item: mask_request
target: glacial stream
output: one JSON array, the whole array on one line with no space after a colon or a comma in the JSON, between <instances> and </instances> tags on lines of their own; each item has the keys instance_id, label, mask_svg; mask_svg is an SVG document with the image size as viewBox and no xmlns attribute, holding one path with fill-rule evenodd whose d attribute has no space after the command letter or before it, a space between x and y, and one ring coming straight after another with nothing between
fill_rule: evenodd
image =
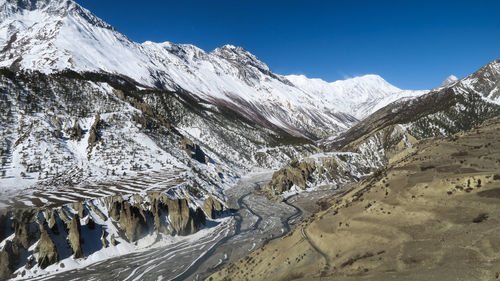
<instances>
[{"instance_id":1,"label":"glacial stream","mask_svg":"<svg viewBox=\"0 0 500 281\"><path fill-rule=\"evenodd\" d=\"M245 256L253 250L274 239L284 236L291 230L291 226L299 222L305 214L298 208L285 202L279 203L271 202L264 197L255 195L253 191L259 186L268 182L273 174L267 173L265 174L256 174L242 178L236 186L226 191L230 207L232 211L232 218L223 225L218 227L219 231L214 231L194 242L184 241L135 253L128 254L98 262L84 268L71 270L52 275L38 278L38 280L179 280L202 280L231 262Z\"/></svg>"}]
</instances>

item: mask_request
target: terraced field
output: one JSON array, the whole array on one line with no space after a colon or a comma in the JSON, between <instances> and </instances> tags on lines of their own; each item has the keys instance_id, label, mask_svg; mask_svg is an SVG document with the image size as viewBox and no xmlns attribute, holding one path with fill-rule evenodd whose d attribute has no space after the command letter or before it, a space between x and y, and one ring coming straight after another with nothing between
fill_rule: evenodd
<instances>
[{"instance_id":1,"label":"terraced field","mask_svg":"<svg viewBox=\"0 0 500 281\"><path fill-rule=\"evenodd\" d=\"M187 171L177 168L157 171L149 173L141 173L136 176L125 177L121 177L115 181L106 181L90 184L82 184L73 186L69 185L64 186L44 185L35 186L22 191L0 192L0 206L5 208L14 207L18 208L29 207L40 207L44 206L55 207L63 205L68 203L80 201L91 198L97 198L116 195L131 194L149 191L164 191L183 183L185 179L181 176Z\"/></svg>"}]
</instances>

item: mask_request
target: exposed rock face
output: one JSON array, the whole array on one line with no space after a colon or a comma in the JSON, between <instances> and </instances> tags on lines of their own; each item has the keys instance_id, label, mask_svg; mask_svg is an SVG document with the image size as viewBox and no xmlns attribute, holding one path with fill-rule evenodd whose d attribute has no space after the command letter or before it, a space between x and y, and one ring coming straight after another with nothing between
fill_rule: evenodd
<instances>
[{"instance_id":1,"label":"exposed rock face","mask_svg":"<svg viewBox=\"0 0 500 281\"><path fill-rule=\"evenodd\" d=\"M24 249L28 249L31 243L36 237L36 232L30 232L31 225L35 222L36 218L37 210L35 209L31 209L29 210L21 210L20 212L16 213L13 222L15 235L14 242L18 244L24 248Z\"/></svg>"},{"instance_id":2,"label":"exposed rock face","mask_svg":"<svg viewBox=\"0 0 500 281\"><path fill-rule=\"evenodd\" d=\"M107 221L107 217L97 208L95 206L93 203L94 202L89 202L89 205L92 211L98 215L103 221Z\"/></svg>"},{"instance_id":3,"label":"exposed rock face","mask_svg":"<svg viewBox=\"0 0 500 281\"><path fill-rule=\"evenodd\" d=\"M40 225L40 239L36 247L39 254L38 259L38 263L41 268L44 269L48 266L58 262L59 258L57 250L55 245L45 228L46 223Z\"/></svg>"},{"instance_id":4,"label":"exposed rock face","mask_svg":"<svg viewBox=\"0 0 500 281\"><path fill-rule=\"evenodd\" d=\"M110 241L111 245L116 246L118 243L115 238L114 234L112 234L110 238Z\"/></svg>"},{"instance_id":5,"label":"exposed rock face","mask_svg":"<svg viewBox=\"0 0 500 281\"><path fill-rule=\"evenodd\" d=\"M189 206L189 199L169 199L164 192L152 192L147 194L147 199L138 194L125 197L116 196L65 205L56 209L23 209L12 212L5 212L0 218L2 225L2 241L14 232L14 236L9 241L1 242L6 246L0 247L0 280L10 278L11 274L18 270L30 269L37 265L43 269L58 262L61 257L67 255L61 250L69 246L73 253L73 259L84 258L94 252L83 252L82 243L99 243L104 248L118 245L121 238L133 243L154 229L159 233L170 235L189 235L199 230L201 224L205 224L206 216L204 211L200 207L194 208ZM213 197L209 197L203 207L214 219L218 212L223 210L223 205ZM110 216L114 224L103 225L102 220L106 220ZM92 244L92 251L98 251L101 247ZM27 251L36 244L35 251ZM106 214L98 210L107 210ZM62 246L57 241L64 241ZM19 264L21 256L23 264ZM98 237L89 237L96 234ZM13 228L9 230L11 224Z\"/></svg>"},{"instance_id":6,"label":"exposed rock face","mask_svg":"<svg viewBox=\"0 0 500 281\"><path fill-rule=\"evenodd\" d=\"M294 185L303 190L311 187L324 185L337 186L341 184L359 181L362 177L370 175L377 166L377 164L358 153L331 152L333 153L325 153L317 154L300 160L295 160L280 170L275 172L271 181L257 192L262 193L271 199L278 200L282 200L281 194L291 190Z\"/></svg>"},{"instance_id":7,"label":"exposed rock face","mask_svg":"<svg viewBox=\"0 0 500 281\"><path fill-rule=\"evenodd\" d=\"M89 216L87 216L85 220L85 225L91 230L95 229L95 223L93 219Z\"/></svg>"},{"instance_id":8,"label":"exposed rock face","mask_svg":"<svg viewBox=\"0 0 500 281\"><path fill-rule=\"evenodd\" d=\"M109 215L113 220L118 221L120 218L120 213L121 207L123 200L121 196L113 196L106 199L108 205Z\"/></svg>"},{"instance_id":9,"label":"exposed rock face","mask_svg":"<svg viewBox=\"0 0 500 281\"><path fill-rule=\"evenodd\" d=\"M140 238L141 238L147 229L146 217L142 209L136 206L131 205L128 201L124 201L121 205L120 213L119 218L120 227L124 230L127 237L131 242L135 241Z\"/></svg>"},{"instance_id":10,"label":"exposed rock face","mask_svg":"<svg viewBox=\"0 0 500 281\"><path fill-rule=\"evenodd\" d=\"M139 204L136 206L131 205L129 202L123 200L122 196L113 196L108 199L109 212L109 216L114 220L119 222L120 228L125 231L125 233L129 241L133 242L140 238L147 229L147 218L142 208Z\"/></svg>"},{"instance_id":11,"label":"exposed rock face","mask_svg":"<svg viewBox=\"0 0 500 281\"><path fill-rule=\"evenodd\" d=\"M76 211L77 211L79 217L82 218L84 217L84 207L82 203L83 202L76 202L72 204L73 209Z\"/></svg>"},{"instance_id":12,"label":"exposed rock face","mask_svg":"<svg viewBox=\"0 0 500 281\"><path fill-rule=\"evenodd\" d=\"M57 225L56 216L56 212L53 210L47 210L48 218L48 226L55 234L59 234L59 231Z\"/></svg>"},{"instance_id":13,"label":"exposed rock face","mask_svg":"<svg viewBox=\"0 0 500 281\"><path fill-rule=\"evenodd\" d=\"M96 145L100 138L99 131L102 122L100 118L100 114L98 112L95 117L94 123L92 125L89 130L89 134L88 143L89 147L91 148Z\"/></svg>"},{"instance_id":14,"label":"exposed rock face","mask_svg":"<svg viewBox=\"0 0 500 281\"><path fill-rule=\"evenodd\" d=\"M69 243L73 251L73 257L76 258L83 258L84 256L81 246L81 240L80 235L81 227L80 222L80 218L77 213L73 218L70 225L68 232L68 237Z\"/></svg>"},{"instance_id":15,"label":"exposed rock face","mask_svg":"<svg viewBox=\"0 0 500 281\"><path fill-rule=\"evenodd\" d=\"M166 201L169 213L169 217L173 230L173 234L184 235L188 235L193 233L199 230L200 225L202 221L200 213L192 211L189 207L186 199L175 199Z\"/></svg>"},{"instance_id":16,"label":"exposed rock face","mask_svg":"<svg viewBox=\"0 0 500 281\"><path fill-rule=\"evenodd\" d=\"M148 193L151 203L151 212L153 216L154 220L154 225L156 234L157 233L168 233L168 229L165 227L163 218L163 214L167 212L168 212L168 208L165 202L168 200L163 193L158 192Z\"/></svg>"},{"instance_id":17,"label":"exposed rock face","mask_svg":"<svg viewBox=\"0 0 500 281\"><path fill-rule=\"evenodd\" d=\"M182 145L188 156L196 160L201 163L206 163L208 158L198 145L196 144L192 141L187 138L183 138L182 141Z\"/></svg>"},{"instance_id":18,"label":"exposed rock face","mask_svg":"<svg viewBox=\"0 0 500 281\"><path fill-rule=\"evenodd\" d=\"M2 213L4 214L0 214L0 241L3 241L5 238L7 234L6 232L7 228L10 228L10 226L8 223L10 215L9 213Z\"/></svg>"},{"instance_id":19,"label":"exposed rock face","mask_svg":"<svg viewBox=\"0 0 500 281\"><path fill-rule=\"evenodd\" d=\"M2 280L10 278L15 268L14 267L18 262L20 254L20 250L17 244L10 241L6 241L5 246L3 250L0 254L0 280Z\"/></svg>"},{"instance_id":20,"label":"exposed rock face","mask_svg":"<svg viewBox=\"0 0 500 281\"><path fill-rule=\"evenodd\" d=\"M105 230L102 230L101 238L102 248L107 248L108 246L108 244L106 238L108 234Z\"/></svg>"},{"instance_id":21,"label":"exposed rock face","mask_svg":"<svg viewBox=\"0 0 500 281\"><path fill-rule=\"evenodd\" d=\"M300 162L296 159L288 165L278 171L279 172L274 173L271 181L268 185L268 188L274 190L278 194L282 193L289 190L294 184L305 190L311 178L311 174L316 168L314 161L306 161Z\"/></svg>"},{"instance_id":22,"label":"exposed rock face","mask_svg":"<svg viewBox=\"0 0 500 281\"><path fill-rule=\"evenodd\" d=\"M74 126L70 129L69 133L70 139L75 140L79 140L82 138L83 132L79 124L78 120L75 120Z\"/></svg>"},{"instance_id":23,"label":"exposed rock face","mask_svg":"<svg viewBox=\"0 0 500 281\"><path fill-rule=\"evenodd\" d=\"M202 209L209 217L209 218L213 219L216 217L217 213L223 210L223 206L222 205L219 201L215 199L211 196L209 196L205 201L202 207Z\"/></svg>"}]
</instances>

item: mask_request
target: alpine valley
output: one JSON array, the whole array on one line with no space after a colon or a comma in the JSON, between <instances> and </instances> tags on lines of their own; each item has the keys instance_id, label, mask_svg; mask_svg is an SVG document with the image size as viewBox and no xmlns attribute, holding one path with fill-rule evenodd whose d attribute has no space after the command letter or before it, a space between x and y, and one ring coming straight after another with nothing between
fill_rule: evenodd
<instances>
[{"instance_id":1,"label":"alpine valley","mask_svg":"<svg viewBox=\"0 0 500 281\"><path fill-rule=\"evenodd\" d=\"M500 184L500 60L493 61L465 78L448 77L441 86L430 90L401 90L375 74L332 82L295 75L279 75L243 47L226 45L207 52L193 45L148 42L137 44L72 0L0 0L0 280L264 280L311 280L325 278L341 280L429 280L420 269L431 266L444 281L452 270L453 257L471 280L494 280L500 273L500 239L498 235L498 192ZM431 247L438 237L455 237L442 248ZM422 248L435 251L435 255L417 254ZM456 215L457 205L467 211Z\"/></svg>"}]
</instances>

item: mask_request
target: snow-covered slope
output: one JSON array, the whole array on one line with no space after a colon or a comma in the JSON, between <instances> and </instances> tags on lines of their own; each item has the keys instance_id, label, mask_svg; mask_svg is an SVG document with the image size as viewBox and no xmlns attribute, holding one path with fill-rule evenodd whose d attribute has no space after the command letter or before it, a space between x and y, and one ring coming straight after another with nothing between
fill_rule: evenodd
<instances>
[{"instance_id":1,"label":"snow-covered slope","mask_svg":"<svg viewBox=\"0 0 500 281\"><path fill-rule=\"evenodd\" d=\"M360 120L366 117L380 108L396 100L407 97L413 97L425 94L428 91L418 91L402 90L392 85L379 76L371 74L333 82L327 82L321 79L310 79L302 75L289 75L285 77L293 83L293 84L318 98L326 106L338 109L355 117Z\"/></svg>"},{"instance_id":2,"label":"snow-covered slope","mask_svg":"<svg viewBox=\"0 0 500 281\"><path fill-rule=\"evenodd\" d=\"M192 45L147 42L140 44L132 41L76 3L68 0L40 0L36 1L22 0L2 0L0 4L0 66L38 70L48 73L68 68L78 71L103 71L127 76L147 86L189 92L213 104L238 110L244 116L269 128L279 128L298 136L305 136L314 138L337 134L382 106L401 97L419 95L424 92L401 91L377 76L371 75L330 83L317 79L308 79L302 76L283 76L272 73L267 65L243 48L228 45L206 52Z\"/></svg>"}]
</instances>

